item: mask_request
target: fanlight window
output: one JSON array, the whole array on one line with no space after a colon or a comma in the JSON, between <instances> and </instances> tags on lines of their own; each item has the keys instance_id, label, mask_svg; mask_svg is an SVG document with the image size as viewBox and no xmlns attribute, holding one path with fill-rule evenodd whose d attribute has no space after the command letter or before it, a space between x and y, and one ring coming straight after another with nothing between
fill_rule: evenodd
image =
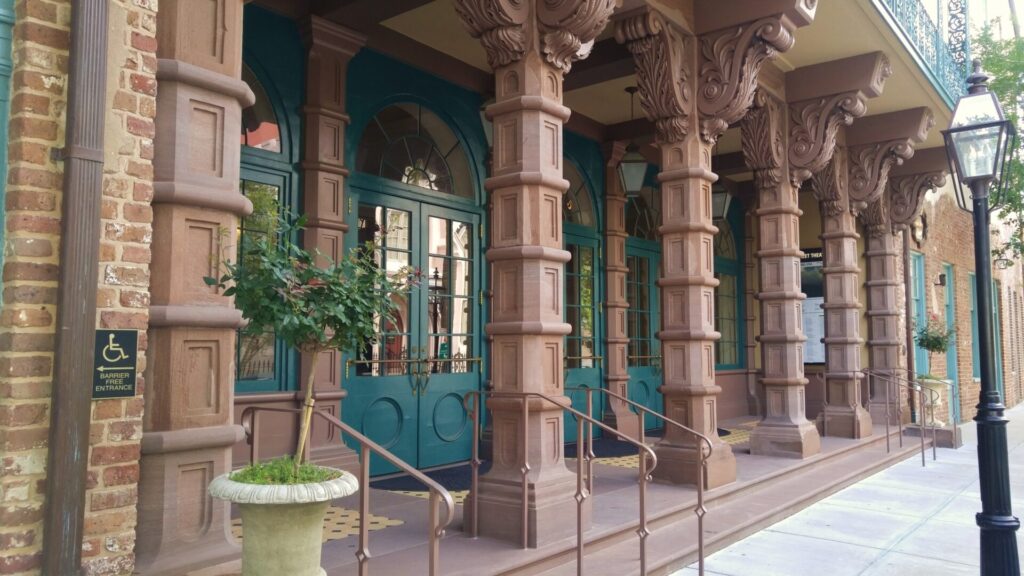
<instances>
[{"instance_id":1,"label":"fanlight window","mask_svg":"<svg viewBox=\"0 0 1024 576\"><path fill-rule=\"evenodd\" d=\"M242 79L252 90L256 98L254 104L242 110L242 116L240 142L242 146L280 153L282 149L280 125L266 91L248 66L243 66Z\"/></svg>"},{"instance_id":2,"label":"fanlight window","mask_svg":"<svg viewBox=\"0 0 1024 576\"><path fill-rule=\"evenodd\" d=\"M733 228L727 220L719 220L714 223L718 227L719 231L714 237L714 255L717 257L730 260L738 260L737 251Z\"/></svg>"},{"instance_id":3,"label":"fanlight window","mask_svg":"<svg viewBox=\"0 0 1024 576\"><path fill-rule=\"evenodd\" d=\"M654 186L644 186L637 195L628 197L626 207L626 232L633 237L654 241L658 239L658 230L661 225L661 213L660 209L661 203L659 187Z\"/></svg>"},{"instance_id":4,"label":"fanlight window","mask_svg":"<svg viewBox=\"0 0 1024 576\"><path fill-rule=\"evenodd\" d=\"M370 121L363 134L357 153L357 170L408 185L469 198L474 196L470 167L467 155L461 143L449 126L435 114L418 104L404 103L384 108Z\"/></svg>"},{"instance_id":5,"label":"fanlight window","mask_svg":"<svg viewBox=\"0 0 1024 576\"><path fill-rule=\"evenodd\" d=\"M569 181L570 185L563 198L563 221L582 226L593 228L597 225L594 207L591 192L586 182L574 164L567 159L563 159L565 179Z\"/></svg>"}]
</instances>

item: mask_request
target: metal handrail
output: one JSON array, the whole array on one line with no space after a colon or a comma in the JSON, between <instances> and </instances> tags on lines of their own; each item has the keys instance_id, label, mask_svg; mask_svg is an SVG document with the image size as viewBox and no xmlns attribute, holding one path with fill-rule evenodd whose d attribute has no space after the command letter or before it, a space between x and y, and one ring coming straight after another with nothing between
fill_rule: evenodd
<instances>
[{"instance_id":1,"label":"metal handrail","mask_svg":"<svg viewBox=\"0 0 1024 576\"><path fill-rule=\"evenodd\" d=\"M889 435L890 427L891 391L892 384L918 393L918 401L920 437L920 445L922 466L926 466L926 452L925 443L926 427L930 427L932 433L932 450L933 460L937 460L937 433L935 421L934 409L938 401L938 393L923 386L915 380L904 378L895 374L872 369L862 369L861 372L870 377L887 381L885 402L886 412L886 440L887 452L891 451ZM896 401L900 446L902 447L903 437L902 402ZM930 426L925 422L925 395L926 391L933 409L930 420Z\"/></svg>"},{"instance_id":2,"label":"metal handrail","mask_svg":"<svg viewBox=\"0 0 1024 576\"><path fill-rule=\"evenodd\" d=\"M399 468L429 488L429 576L441 575L440 566L439 541L445 534L445 528L453 521L455 509L453 498L447 490L418 470L332 415L322 411L314 411L315 415L321 417L331 426L354 438L360 444L359 493L359 544L355 553L358 563L360 576L368 576L370 555L368 546L370 482L370 456L372 452ZM302 408L293 409L250 406L244 410L241 416L241 423L246 435L246 440L250 447L250 462L255 462L258 451L258 438L256 434L259 413L266 412L301 414ZM443 502L445 509L444 520L440 519L440 506Z\"/></svg>"},{"instance_id":3,"label":"metal handrail","mask_svg":"<svg viewBox=\"0 0 1024 576\"><path fill-rule=\"evenodd\" d=\"M697 502L694 509L694 513L697 519L698 558L699 574L704 575L704 516L707 510L704 504L704 499L707 459L713 454L713 444L709 437L637 402L631 400L619 394L603 388L599 389L576 387L569 387L565 391L584 391L587 395L587 409L589 414L592 409L592 394L596 392L604 394L624 402L629 406L641 412L638 419L639 441L646 444L646 429L644 423L644 414L648 414L659 419L667 425L671 425L693 436L698 445L698 461ZM593 456L592 450L587 456L592 460ZM702 449L707 447L707 453ZM593 465L588 463L588 467Z\"/></svg>"},{"instance_id":4,"label":"metal handrail","mask_svg":"<svg viewBox=\"0 0 1024 576\"><path fill-rule=\"evenodd\" d=\"M593 429L595 425L610 433L619 434L613 428L571 407L564 401L536 392L470 391L464 395L464 407L471 416L473 424L473 436L471 468L470 535L474 538L478 537L479 517L478 497L480 459L479 452L481 403L485 395L492 400L508 399L521 400L521 416L523 424L520 428L521 432L522 461L520 466L522 499L521 512L521 547L527 549L529 542L529 451L529 411L530 399L537 399L551 404L575 416L577 425L576 490L574 497L577 504L577 575L582 576L584 571L583 505L592 492L592 472L584 469L585 462L590 464L585 454L592 455ZM637 532L639 538L641 573L646 576L646 539L650 532L647 524L646 505L647 486L651 479L650 473L657 467L657 455L648 445L625 437L627 442L648 454L639 457L639 520Z\"/></svg>"}]
</instances>

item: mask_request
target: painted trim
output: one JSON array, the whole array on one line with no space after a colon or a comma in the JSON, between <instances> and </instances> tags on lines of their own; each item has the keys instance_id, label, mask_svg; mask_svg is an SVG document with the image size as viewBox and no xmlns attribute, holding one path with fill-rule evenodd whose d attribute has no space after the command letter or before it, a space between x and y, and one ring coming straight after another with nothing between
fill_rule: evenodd
<instances>
[{"instance_id":1,"label":"painted trim","mask_svg":"<svg viewBox=\"0 0 1024 576\"><path fill-rule=\"evenodd\" d=\"M943 263L943 270L946 275L944 306L947 329L954 329L954 336L948 344L946 352L946 378L952 382L951 397L949 401L951 408L951 415L956 423L960 421L959 359L958 348L959 339L956 331L956 301L955 292L956 282L955 267L949 263Z\"/></svg>"},{"instance_id":2,"label":"painted trim","mask_svg":"<svg viewBox=\"0 0 1024 576\"><path fill-rule=\"evenodd\" d=\"M918 329L927 322L925 275L925 259L924 254L917 252L911 252L911 262L912 302L913 332L914 336L913 349L915 360L915 369L918 375L930 373L930 364L927 351L920 347L917 342L916 336ZM916 293L917 297L912 296Z\"/></svg>"},{"instance_id":3,"label":"painted trim","mask_svg":"<svg viewBox=\"0 0 1024 576\"><path fill-rule=\"evenodd\" d=\"M969 273L970 296L971 332L972 358L972 377L975 379L980 379L980 355L979 334L977 302L977 292L976 277L974 273Z\"/></svg>"},{"instance_id":4,"label":"painted trim","mask_svg":"<svg viewBox=\"0 0 1024 576\"><path fill-rule=\"evenodd\" d=\"M1004 381L1004 374L1002 342L1001 315L1001 302L1000 295L1002 291L1002 286L999 280L993 279L992 286L992 298L993 306L992 317L995 373L996 387L1001 397L1005 398Z\"/></svg>"},{"instance_id":5,"label":"painted trim","mask_svg":"<svg viewBox=\"0 0 1024 576\"><path fill-rule=\"evenodd\" d=\"M12 46L13 27L15 23L14 0L0 0L0 217L5 218L6 191L8 160L10 105L11 79L13 69ZM0 268L2 268L5 254L5 235L6 225L0 227Z\"/></svg>"}]
</instances>

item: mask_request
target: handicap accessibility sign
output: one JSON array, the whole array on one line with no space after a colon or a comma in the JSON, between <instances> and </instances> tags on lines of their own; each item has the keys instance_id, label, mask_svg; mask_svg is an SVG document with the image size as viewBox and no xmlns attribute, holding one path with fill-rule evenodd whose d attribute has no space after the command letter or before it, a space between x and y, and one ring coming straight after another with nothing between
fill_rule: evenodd
<instances>
[{"instance_id":1,"label":"handicap accessibility sign","mask_svg":"<svg viewBox=\"0 0 1024 576\"><path fill-rule=\"evenodd\" d=\"M94 360L93 399L132 397L136 394L138 337L138 330L115 330L97 329L96 334Z\"/></svg>"}]
</instances>

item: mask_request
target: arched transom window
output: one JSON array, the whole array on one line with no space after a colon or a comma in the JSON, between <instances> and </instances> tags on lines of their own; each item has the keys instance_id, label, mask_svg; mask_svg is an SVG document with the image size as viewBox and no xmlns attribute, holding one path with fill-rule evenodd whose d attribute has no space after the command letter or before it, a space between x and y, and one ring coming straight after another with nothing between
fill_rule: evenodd
<instances>
[{"instance_id":1,"label":"arched transom window","mask_svg":"<svg viewBox=\"0 0 1024 576\"><path fill-rule=\"evenodd\" d=\"M433 112L415 103L402 103L383 108L367 125L358 148L356 166L358 171L375 175L408 185L467 198L475 197L467 154L460 141L450 127Z\"/></svg>"},{"instance_id":2,"label":"arched transom window","mask_svg":"<svg viewBox=\"0 0 1024 576\"><path fill-rule=\"evenodd\" d=\"M569 181L570 185L563 198L563 221L593 229L598 225L591 192L586 182L573 162L563 159L564 168L563 172L565 179Z\"/></svg>"},{"instance_id":3,"label":"arched transom window","mask_svg":"<svg viewBox=\"0 0 1024 576\"><path fill-rule=\"evenodd\" d=\"M255 104L242 110L240 145L277 153L282 152L281 129L269 97L265 89L248 66L243 66L242 79L252 90L255 96Z\"/></svg>"}]
</instances>

